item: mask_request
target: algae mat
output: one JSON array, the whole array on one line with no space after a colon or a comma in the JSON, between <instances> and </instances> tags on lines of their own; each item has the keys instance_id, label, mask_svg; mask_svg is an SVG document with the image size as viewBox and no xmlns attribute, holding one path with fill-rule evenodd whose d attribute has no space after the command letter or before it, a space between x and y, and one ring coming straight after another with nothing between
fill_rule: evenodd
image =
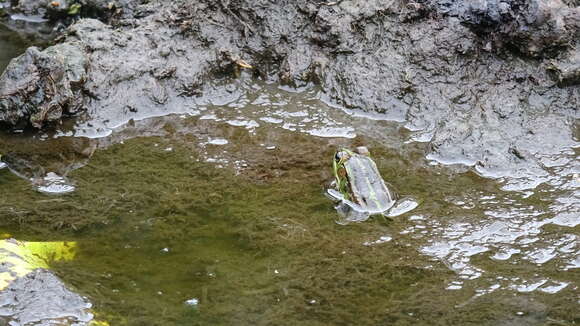
<instances>
[{"instance_id":1,"label":"algae mat","mask_svg":"<svg viewBox=\"0 0 580 326\"><path fill-rule=\"evenodd\" d=\"M571 323L578 321L576 293L571 285L554 295L544 292L517 292L507 286L485 292L489 280L504 277L535 277L540 269L543 274L573 284L579 276L550 267L538 267L533 264L498 264L486 258L486 253L476 255L469 264L486 271L485 276L466 283L457 290L449 289L461 278L456 268L423 252L427 227L420 228L422 219L451 220L466 213L452 198L493 194L497 197L512 197L525 204L541 208L542 202L501 191L495 182L483 179L472 173L458 173L416 162L413 154L402 155L380 147L370 139L326 140L282 131L277 137L277 150L261 148L264 135L247 136L245 131L227 126L231 146L247 149L259 163L240 170L202 158L197 143L187 136L135 138L96 151L87 166L69 173L78 190L68 195L52 197L35 192L29 183L4 170L0 171L0 187L5 190L1 212L4 229L21 239L77 242L77 257L71 261L53 263L53 267L62 279L93 302L97 317L114 325L271 325L412 325L472 325ZM331 178L330 161L336 144L353 145L359 142L369 143L382 173L401 194L414 194L423 202L416 210L393 221L378 219L345 227L335 224L336 215L330 202L322 194L325 183ZM472 215L482 214L480 207L467 210Z\"/></svg>"}]
</instances>

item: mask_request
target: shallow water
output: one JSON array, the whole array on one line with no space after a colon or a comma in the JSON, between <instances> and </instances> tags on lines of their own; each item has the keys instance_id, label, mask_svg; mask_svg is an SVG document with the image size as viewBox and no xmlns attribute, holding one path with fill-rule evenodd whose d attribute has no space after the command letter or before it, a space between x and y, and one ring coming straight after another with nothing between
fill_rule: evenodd
<instances>
[{"instance_id":1,"label":"shallow water","mask_svg":"<svg viewBox=\"0 0 580 326\"><path fill-rule=\"evenodd\" d=\"M192 108L173 108L178 114L150 118L152 112L121 115L101 124L79 120L56 134L5 134L0 137L0 148L10 169L0 169L0 225L4 232L24 241L76 241L78 249L75 261L55 262L52 268L69 286L91 300L96 317L113 325L300 325L416 325L538 325L579 323L579 187L578 147L545 157L545 174L537 175L538 187L515 192L508 186L529 180L484 178L476 170L459 165L449 167L427 159L427 145L416 140L417 134L383 118L327 106L314 86L298 92L242 77L228 91ZM417 208L390 221L381 217L345 226L334 223L339 218L323 192L331 177L331 161L336 148L367 144L384 178L403 196L411 196L421 202ZM39 192L44 177L52 172L74 185L74 192L58 195Z\"/></svg>"},{"instance_id":2,"label":"shallow water","mask_svg":"<svg viewBox=\"0 0 580 326\"><path fill-rule=\"evenodd\" d=\"M21 54L25 51L28 42L21 39L16 33L12 32L5 27L0 23L0 75L9 63L11 59Z\"/></svg>"}]
</instances>

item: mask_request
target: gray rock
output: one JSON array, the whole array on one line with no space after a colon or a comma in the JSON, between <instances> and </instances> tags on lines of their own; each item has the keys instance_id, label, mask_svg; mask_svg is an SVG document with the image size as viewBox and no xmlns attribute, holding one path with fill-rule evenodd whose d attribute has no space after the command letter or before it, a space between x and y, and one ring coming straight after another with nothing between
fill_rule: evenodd
<instances>
[{"instance_id":1,"label":"gray rock","mask_svg":"<svg viewBox=\"0 0 580 326\"><path fill-rule=\"evenodd\" d=\"M509 46L517 48L521 53L531 56L540 57L552 57L558 55L559 49L573 47L580 37L580 8L571 6L560 0L483 0L469 1L447 0L432 0L433 6L439 11L449 15L457 17L479 35L495 43L497 47Z\"/></svg>"},{"instance_id":2,"label":"gray rock","mask_svg":"<svg viewBox=\"0 0 580 326\"><path fill-rule=\"evenodd\" d=\"M0 292L0 323L4 325L34 325L38 326L61 325L74 325L79 326L88 325L94 316L90 311L91 303L79 295L71 291L55 276L46 269L37 269L32 272L14 281L6 288Z\"/></svg>"},{"instance_id":3,"label":"gray rock","mask_svg":"<svg viewBox=\"0 0 580 326\"><path fill-rule=\"evenodd\" d=\"M70 16L77 15L82 15L83 17L98 18L106 20L110 18L114 15L132 15L134 11L140 4L148 2L143 0L117 0L113 1L109 0L59 0L55 1L51 0L12 0L9 8L11 12L27 15L39 15L54 21L65 19ZM78 8L78 10L73 9Z\"/></svg>"},{"instance_id":4,"label":"gray rock","mask_svg":"<svg viewBox=\"0 0 580 326\"><path fill-rule=\"evenodd\" d=\"M549 64L549 69L555 72L556 78L559 83L564 86L569 85L576 85L580 84L580 50L576 50L569 55L569 56L558 61L554 61Z\"/></svg>"},{"instance_id":5,"label":"gray rock","mask_svg":"<svg viewBox=\"0 0 580 326\"><path fill-rule=\"evenodd\" d=\"M35 127L40 128L48 122L59 121L64 114L74 114L83 109L82 87L86 78L86 71L87 59L81 45L73 42L52 46L41 52L38 48L31 47L22 55L12 61L0 78L0 122L16 125L30 124Z\"/></svg>"}]
</instances>

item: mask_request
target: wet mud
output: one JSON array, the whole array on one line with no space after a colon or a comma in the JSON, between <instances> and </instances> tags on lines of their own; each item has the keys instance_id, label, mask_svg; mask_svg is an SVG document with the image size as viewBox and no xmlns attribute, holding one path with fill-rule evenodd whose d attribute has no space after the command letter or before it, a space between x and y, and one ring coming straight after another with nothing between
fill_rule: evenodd
<instances>
[{"instance_id":1,"label":"wet mud","mask_svg":"<svg viewBox=\"0 0 580 326\"><path fill-rule=\"evenodd\" d=\"M131 2L126 16L114 21L87 19L76 20L62 35L58 47L74 46L85 55L71 52L70 60L85 56L87 75L72 87L65 81L52 96L44 87L30 92L22 84L17 93L9 87L11 75L21 76L24 71L38 69L23 58L7 70L3 77L0 120L10 124L27 124L38 127L71 113L84 112L84 119L94 125L106 124L115 127L131 119L186 111L229 91L232 86L229 80L240 73L239 59L254 67L248 73L260 79L296 87L319 85L327 102L347 108L382 113L387 118L423 134L420 138L431 143L431 157L441 161L479 166L485 174L500 177L508 173L534 174L543 169L532 143L561 152L578 144L572 132L578 118L579 95L577 59L578 8L558 1L490 1L465 4L459 1L441 1L409 3L400 1L358 3L349 1L273 3L266 1L192 2ZM30 109L17 103L41 102ZM41 83L50 84L49 75L39 77ZM66 56L61 59L65 66L68 61ZM79 89L70 96L70 88Z\"/></svg>"}]
</instances>

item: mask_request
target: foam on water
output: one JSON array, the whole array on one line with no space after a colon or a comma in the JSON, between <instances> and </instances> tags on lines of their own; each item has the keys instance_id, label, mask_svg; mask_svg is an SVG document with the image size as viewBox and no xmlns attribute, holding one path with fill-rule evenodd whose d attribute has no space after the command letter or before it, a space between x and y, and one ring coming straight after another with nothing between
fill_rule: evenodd
<instances>
[{"instance_id":1,"label":"foam on water","mask_svg":"<svg viewBox=\"0 0 580 326\"><path fill-rule=\"evenodd\" d=\"M365 246L371 246L381 244L388 242L392 240L392 237L387 235L385 235L380 237L379 238L379 239L372 241L367 241L362 244Z\"/></svg>"},{"instance_id":2,"label":"foam on water","mask_svg":"<svg viewBox=\"0 0 580 326\"><path fill-rule=\"evenodd\" d=\"M177 101L157 107L137 108L130 110L121 110L104 106L90 112L91 119L79 119L74 129L74 135L91 138L109 137L113 131L132 121L137 121L175 114L186 116L197 116L203 120L223 121L229 125L243 127L253 133L259 128L265 127L269 128L273 127L308 134L316 137L333 138L346 138L351 139L362 133L372 132L388 141L394 141L384 132L389 129L384 127L391 121L385 114L364 112L359 110L336 109L323 101L319 92L314 87L306 88L299 93L248 79L240 79L225 89L208 86L202 97L189 99L189 104L177 103L182 97L169 97L168 101Z\"/></svg>"},{"instance_id":3,"label":"foam on water","mask_svg":"<svg viewBox=\"0 0 580 326\"><path fill-rule=\"evenodd\" d=\"M226 139L222 138L213 138L208 141L208 144L214 145L218 145L218 146L222 145L226 145L230 142Z\"/></svg>"},{"instance_id":4,"label":"foam on water","mask_svg":"<svg viewBox=\"0 0 580 326\"><path fill-rule=\"evenodd\" d=\"M430 237L426 240L427 244L421 249L422 253L435 257L457 273L460 279L476 279L485 275L486 271L472 263L473 257L486 253L490 259L507 264L520 264L526 261L530 263L539 265L554 263L561 270L568 268L578 260L578 242L580 238L572 233L563 232L547 237L542 235L544 226L556 223L567 228L577 225L578 216L569 216L572 222L561 223L560 218L548 218L546 212L539 211L531 207L508 201L511 206L507 206L499 200L489 197L481 196L475 206L490 207L484 213L484 217L473 218L465 217L443 223L437 220L427 221ZM526 281L515 284L506 284L505 287L515 289L521 292L535 291L548 280L547 276L535 282ZM418 233L423 229L415 227L407 230L406 234ZM554 287L544 292L558 291L565 287Z\"/></svg>"},{"instance_id":5,"label":"foam on water","mask_svg":"<svg viewBox=\"0 0 580 326\"><path fill-rule=\"evenodd\" d=\"M17 21L22 21L32 23L41 23L48 22L48 20L43 17L39 15L26 15L18 14L14 14L10 16L11 19Z\"/></svg>"}]
</instances>

